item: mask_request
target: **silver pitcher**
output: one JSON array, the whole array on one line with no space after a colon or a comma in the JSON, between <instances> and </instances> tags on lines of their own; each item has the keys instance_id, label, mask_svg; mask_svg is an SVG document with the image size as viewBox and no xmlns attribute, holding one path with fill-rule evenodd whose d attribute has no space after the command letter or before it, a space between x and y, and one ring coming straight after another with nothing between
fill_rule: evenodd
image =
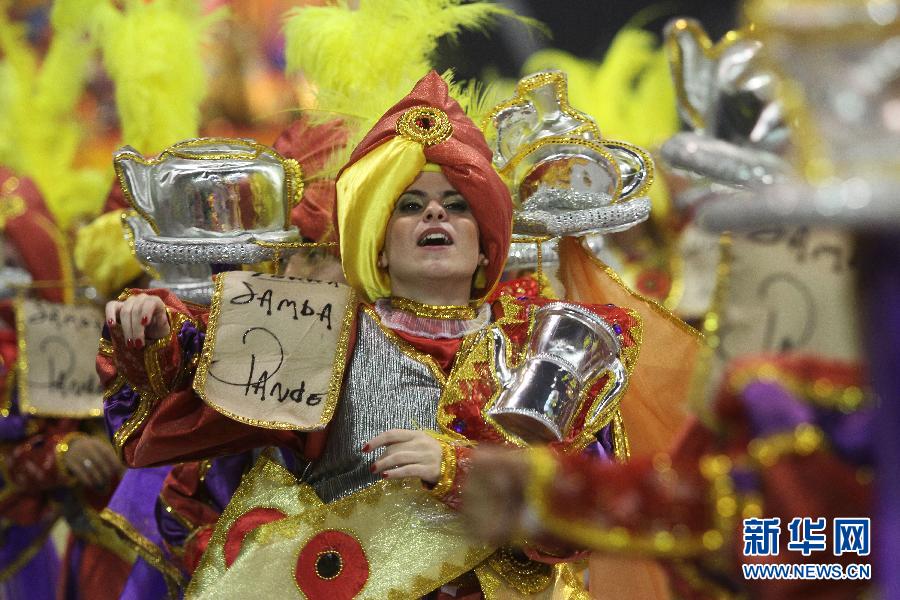
<instances>
[{"instance_id":1,"label":"silver pitcher","mask_svg":"<svg viewBox=\"0 0 900 600\"><path fill-rule=\"evenodd\" d=\"M157 158L147 159L128 145L114 153L114 165L125 197L154 231L135 246L140 259L158 263L251 263L269 259L274 245L298 241L299 235L289 218L291 208L299 201L303 186L299 165L268 147L249 140L226 138L201 138L183 141L164 150Z\"/></svg>"},{"instance_id":2,"label":"silver pitcher","mask_svg":"<svg viewBox=\"0 0 900 600\"><path fill-rule=\"evenodd\" d=\"M518 436L528 443L562 441L571 430L573 417L578 413L586 390L601 373L608 371L613 380L587 417L587 423L596 419L624 389L627 382L627 372L620 356L621 346L613 327L595 314L576 305L563 302L553 302L537 309L532 333L525 358L517 369L509 369L506 356L506 339L499 331L495 331L495 364L503 390L487 414L506 431Z\"/></svg>"}]
</instances>

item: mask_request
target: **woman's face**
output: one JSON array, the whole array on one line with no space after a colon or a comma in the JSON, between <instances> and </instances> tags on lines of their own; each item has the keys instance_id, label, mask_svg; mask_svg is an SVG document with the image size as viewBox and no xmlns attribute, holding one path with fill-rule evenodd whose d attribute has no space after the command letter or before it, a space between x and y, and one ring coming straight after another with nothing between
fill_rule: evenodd
<instances>
[{"instance_id":1,"label":"woman's face","mask_svg":"<svg viewBox=\"0 0 900 600\"><path fill-rule=\"evenodd\" d=\"M440 172L421 172L417 179L399 196L387 228L384 251L379 260L380 266L386 266L395 289L400 282L406 289L420 281L432 283L437 279L467 281L469 285L483 255L479 252L479 228L466 200Z\"/></svg>"}]
</instances>

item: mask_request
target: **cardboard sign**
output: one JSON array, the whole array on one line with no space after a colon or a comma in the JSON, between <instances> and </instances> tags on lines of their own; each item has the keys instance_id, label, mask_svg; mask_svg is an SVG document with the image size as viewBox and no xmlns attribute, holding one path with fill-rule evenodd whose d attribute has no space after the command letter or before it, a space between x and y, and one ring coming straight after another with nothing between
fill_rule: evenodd
<instances>
[{"instance_id":1,"label":"cardboard sign","mask_svg":"<svg viewBox=\"0 0 900 600\"><path fill-rule=\"evenodd\" d=\"M194 381L194 389L210 406L233 419L258 426L276 429L314 430L323 428L331 418L340 393L355 302L349 287L341 284L247 272L227 272L217 277L204 347Z\"/></svg>"},{"instance_id":2,"label":"cardboard sign","mask_svg":"<svg viewBox=\"0 0 900 600\"><path fill-rule=\"evenodd\" d=\"M853 244L850 236L842 232L806 227L774 228L733 235L730 247L725 249L727 269L721 282L724 286L715 317L717 345L711 358L709 384L717 387L723 368L732 360L745 355L768 353L801 353L833 360L856 361L861 358L860 325L855 304L855 271L852 265Z\"/></svg>"},{"instance_id":3,"label":"cardboard sign","mask_svg":"<svg viewBox=\"0 0 900 600\"><path fill-rule=\"evenodd\" d=\"M66 305L40 300L24 299L16 302L16 315L19 350L18 367L18 385L20 409L24 413L48 417L75 418L97 417L103 415L102 400L103 390L96 372L96 359L97 345L103 322L103 313L99 308L85 305Z\"/></svg>"}]
</instances>

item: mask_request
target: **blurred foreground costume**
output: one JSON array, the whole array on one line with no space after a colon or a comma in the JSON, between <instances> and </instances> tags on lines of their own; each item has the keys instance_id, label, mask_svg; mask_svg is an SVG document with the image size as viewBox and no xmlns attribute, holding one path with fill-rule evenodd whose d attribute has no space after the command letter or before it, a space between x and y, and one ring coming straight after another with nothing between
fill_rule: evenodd
<instances>
[{"instance_id":1,"label":"blurred foreground costume","mask_svg":"<svg viewBox=\"0 0 900 600\"><path fill-rule=\"evenodd\" d=\"M332 380L338 383L321 423L289 430L282 425L225 416L196 394L195 366L207 342L208 311L182 302L167 291L151 290L167 304L172 334L142 350L127 347L115 327L107 350L98 356L98 371L109 390L105 413L128 465L143 466L207 458L264 446L281 446L281 458L261 457L223 513L189 589L200 598L266 592L276 596L300 590L311 598L413 596L472 597L509 590L528 596L547 597L555 590L577 594L582 586L571 570L534 546L525 555L478 544L463 534L456 512L472 446L480 442L522 444L483 411L501 390L495 357L499 347L505 358L520 356L531 341L531 325L544 300L519 299L504 294L489 304L511 242L512 209L507 188L494 171L482 134L449 96L445 82L433 71L384 115L358 146L337 180L336 218L343 269L352 290L346 314L332 316L342 329ZM479 227L481 247L490 262L475 275L470 306L433 307L391 297L390 280L376 262L396 198L426 168L439 168L468 201ZM440 481L430 491L411 481L379 481L359 447L375 435L392 428L407 429L412 426L430 431L443 445ZM613 387L611 371L602 371L589 381L556 449L577 452L586 448L608 459L625 455L625 437L617 412L624 381ZM640 322L633 312L611 306L579 306L567 305L612 335L626 373L634 367L640 336ZM258 572L262 564L271 578L246 577ZM302 486L291 472L302 473Z\"/></svg>"},{"instance_id":2,"label":"blurred foreground costume","mask_svg":"<svg viewBox=\"0 0 900 600\"><path fill-rule=\"evenodd\" d=\"M56 418L20 405L19 380L26 375L27 365L17 364L20 341L17 335L14 304L6 293L16 291L5 288L2 303L3 326L0 330L3 386L0 395L0 443L2 472L0 484L0 535L3 541L0 557L0 576L6 597L119 598L135 555L99 518L99 512L106 504L112 489L96 490L80 485L63 464L63 458L73 440L88 435L101 435L101 424L90 418ZM18 284L32 287L37 298L56 303L72 302L75 282L65 239L34 185L6 169L0 169L0 209L3 213L3 235L10 251L16 255L28 276ZM48 536L50 528L63 516L72 530L59 578L59 562Z\"/></svg>"}]
</instances>

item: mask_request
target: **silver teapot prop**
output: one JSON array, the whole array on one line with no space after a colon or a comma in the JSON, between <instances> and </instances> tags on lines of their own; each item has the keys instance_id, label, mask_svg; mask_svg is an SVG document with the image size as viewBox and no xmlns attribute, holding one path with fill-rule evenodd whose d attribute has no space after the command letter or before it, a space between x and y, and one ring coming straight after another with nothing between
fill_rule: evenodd
<instances>
[{"instance_id":1,"label":"silver teapot prop","mask_svg":"<svg viewBox=\"0 0 900 600\"><path fill-rule=\"evenodd\" d=\"M250 264L272 259L287 245L300 240L298 230L290 224L290 210L302 196L303 184L299 163L282 156L273 149L250 140L230 138L200 138L183 141L168 148L151 160L126 145L114 154L114 166L125 197L152 230L152 234L135 240L135 252L139 259L151 263L201 263Z\"/></svg>"},{"instance_id":2,"label":"silver teapot prop","mask_svg":"<svg viewBox=\"0 0 900 600\"><path fill-rule=\"evenodd\" d=\"M529 443L545 443L564 440L573 426L573 419L581 407L583 396L600 374L608 372L612 380L586 417L588 423L596 420L624 390L629 376L620 357L621 345L613 327L593 313L578 306L562 302L553 302L538 308L535 313L533 331L524 359L519 367L510 370L507 361L507 342L502 333L495 331L495 365L503 390L487 414L502 428Z\"/></svg>"}]
</instances>

